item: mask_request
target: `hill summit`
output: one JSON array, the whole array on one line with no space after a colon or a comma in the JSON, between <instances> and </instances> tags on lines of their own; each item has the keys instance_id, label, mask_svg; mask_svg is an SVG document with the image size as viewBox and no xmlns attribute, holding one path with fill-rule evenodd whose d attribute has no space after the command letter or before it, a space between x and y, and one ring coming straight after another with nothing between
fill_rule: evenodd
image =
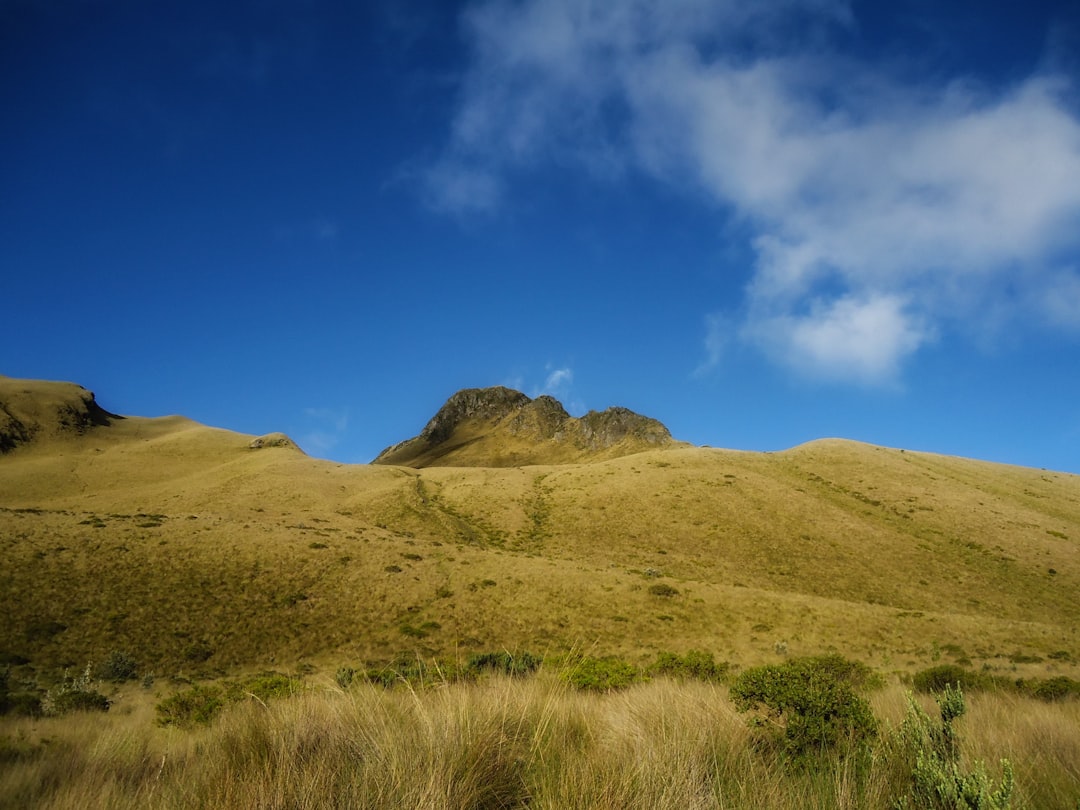
<instances>
[{"instance_id":1,"label":"hill summit","mask_svg":"<svg viewBox=\"0 0 1080 810\"><path fill-rule=\"evenodd\" d=\"M601 412L591 411L581 417L572 417L557 399L548 395L532 398L511 388L497 387L463 389L449 398L417 436L389 447L377 456L372 463L422 468L432 466L481 466L500 467L570 463L613 458L675 444L668 429L658 421L621 407L611 407Z\"/></svg>"},{"instance_id":2,"label":"hill summit","mask_svg":"<svg viewBox=\"0 0 1080 810\"><path fill-rule=\"evenodd\" d=\"M73 383L20 380L0 376L0 453L6 453L28 442L82 435L94 428L108 426L122 417L104 410L96 401L93 393Z\"/></svg>"}]
</instances>

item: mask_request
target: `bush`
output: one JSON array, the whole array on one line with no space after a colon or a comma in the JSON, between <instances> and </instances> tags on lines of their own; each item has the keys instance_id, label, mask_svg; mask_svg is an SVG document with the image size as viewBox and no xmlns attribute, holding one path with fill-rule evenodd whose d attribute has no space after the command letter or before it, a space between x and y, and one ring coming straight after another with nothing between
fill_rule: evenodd
<instances>
[{"instance_id":1,"label":"bush","mask_svg":"<svg viewBox=\"0 0 1080 810\"><path fill-rule=\"evenodd\" d=\"M694 650L690 650L682 656L669 652L660 652L655 663L649 668L649 675L666 675L678 678L688 679L696 679L708 682L723 682L731 665L724 663L716 663L712 653Z\"/></svg>"},{"instance_id":2,"label":"bush","mask_svg":"<svg viewBox=\"0 0 1080 810\"><path fill-rule=\"evenodd\" d=\"M958 688L968 691L984 689L989 685L989 679L982 675L955 664L943 664L916 673L913 679L913 685L916 691L924 693L939 693L944 691L947 687Z\"/></svg>"},{"instance_id":3,"label":"bush","mask_svg":"<svg viewBox=\"0 0 1080 810\"><path fill-rule=\"evenodd\" d=\"M303 686L302 682L294 678L278 673L271 672L249 678L243 681L226 684L226 698L233 702L242 700L249 697L265 702L271 699L288 697L299 691Z\"/></svg>"},{"instance_id":4,"label":"bush","mask_svg":"<svg viewBox=\"0 0 1080 810\"><path fill-rule=\"evenodd\" d=\"M625 688L644 679L639 670L630 663L616 657L605 657L601 658L583 657L570 665L560 673L560 677L576 689L590 691L607 692Z\"/></svg>"},{"instance_id":5,"label":"bush","mask_svg":"<svg viewBox=\"0 0 1080 810\"><path fill-rule=\"evenodd\" d=\"M529 674L538 669L542 662L542 658L525 651L513 653L506 651L479 653L471 655L466 664L466 670L471 673L476 674L486 671L497 672L512 676L519 676Z\"/></svg>"},{"instance_id":6,"label":"bush","mask_svg":"<svg viewBox=\"0 0 1080 810\"><path fill-rule=\"evenodd\" d=\"M1054 702L1068 699L1072 697L1080 697L1080 682L1065 676L1058 676L1046 680L1022 683L1022 687L1025 692L1038 699L1048 702Z\"/></svg>"},{"instance_id":7,"label":"bush","mask_svg":"<svg viewBox=\"0 0 1080 810\"><path fill-rule=\"evenodd\" d=\"M156 706L158 724L164 726L171 725L186 728L201 724L209 724L225 706L251 698L264 702L272 699L292 696L304 686L300 680L278 673L271 672L252 677L242 681L225 683L224 687L215 685L196 685L186 690L174 694Z\"/></svg>"},{"instance_id":8,"label":"bush","mask_svg":"<svg viewBox=\"0 0 1080 810\"><path fill-rule=\"evenodd\" d=\"M767 735L789 754L798 755L817 752L844 744L862 743L875 736L877 725L867 702L856 694L852 679L853 672L857 680L865 678L864 666L847 662L838 656L794 659L783 664L762 666L745 671L736 678L729 691L738 710L763 712L753 721L756 726L774 729Z\"/></svg>"},{"instance_id":9,"label":"bush","mask_svg":"<svg viewBox=\"0 0 1080 810\"><path fill-rule=\"evenodd\" d=\"M123 652L113 649L106 658L94 668L94 674L98 679L115 683L119 683L135 679L137 675L138 665L132 658Z\"/></svg>"},{"instance_id":10,"label":"bush","mask_svg":"<svg viewBox=\"0 0 1080 810\"><path fill-rule=\"evenodd\" d=\"M157 720L158 725L188 728L198 724L209 724L226 704L222 689L216 686L203 686L197 685L186 690L176 693L163 701L156 706Z\"/></svg>"},{"instance_id":11,"label":"bush","mask_svg":"<svg viewBox=\"0 0 1080 810\"><path fill-rule=\"evenodd\" d=\"M430 663L417 656L403 654L386 664L366 669L362 675L366 680L389 689L400 684L405 684L422 686L432 683L443 683L462 679L467 674L460 671L456 664L449 662L441 662L433 660Z\"/></svg>"}]
</instances>

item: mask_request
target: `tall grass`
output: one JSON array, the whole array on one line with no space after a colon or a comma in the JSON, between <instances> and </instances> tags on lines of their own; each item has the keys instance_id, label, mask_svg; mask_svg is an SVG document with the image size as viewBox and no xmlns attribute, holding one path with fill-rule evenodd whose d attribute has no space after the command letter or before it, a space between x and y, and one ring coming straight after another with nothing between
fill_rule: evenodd
<instances>
[{"instance_id":1,"label":"tall grass","mask_svg":"<svg viewBox=\"0 0 1080 810\"><path fill-rule=\"evenodd\" d=\"M905 754L892 731L898 726L904 690L893 686L875 696L875 712L882 721L883 734L871 752L828 755L800 765L763 746L734 709L723 686L660 679L609 695L574 692L551 672L529 679L497 677L418 690L358 684L347 691L328 685L268 703L253 700L230 707L209 727L185 730L153 726L150 701L121 700L110 714L77 714L55 719L6 720L0 728L0 808L371 808L620 808L888 808L906 786ZM1080 790L1080 703L1048 705L1014 695L981 694L970 698L971 718L961 728L964 758L985 760L992 770L1003 756L1016 765L1018 807L1075 809Z\"/></svg>"}]
</instances>

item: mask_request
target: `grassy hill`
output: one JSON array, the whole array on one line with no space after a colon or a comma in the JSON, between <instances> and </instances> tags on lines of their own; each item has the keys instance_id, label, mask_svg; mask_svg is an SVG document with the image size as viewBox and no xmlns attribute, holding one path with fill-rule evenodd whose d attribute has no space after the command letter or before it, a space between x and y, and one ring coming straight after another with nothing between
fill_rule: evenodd
<instances>
[{"instance_id":1,"label":"grassy hill","mask_svg":"<svg viewBox=\"0 0 1080 810\"><path fill-rule=\"evenodd\" d=\"M7 619L0 624L0 657L42 671L98 659L120 649L157 674L306 663L319 667L389 657L404 650L427 655L521 647L541 652L580 647L644 660L660 650L704 649L742 666L789 655L837 651L889 672L954 660L1018 675L1052 672L1076 676L1080 652L1080 477L828 439L777 453L749 453L667 444L658 449L576 463L504 467L344 465L309 458L289 443L212 429L181 418L119 418L102 410L77 386L0 378L0 431L12 438L0 459L0 584Z\"/></svg>"}]
</instances>

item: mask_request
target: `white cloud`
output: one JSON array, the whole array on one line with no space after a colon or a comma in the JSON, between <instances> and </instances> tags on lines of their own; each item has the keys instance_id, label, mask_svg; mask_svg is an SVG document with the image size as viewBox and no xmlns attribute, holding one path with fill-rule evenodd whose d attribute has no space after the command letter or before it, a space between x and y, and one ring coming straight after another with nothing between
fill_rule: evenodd
<instances>
[{"instance_id":1,"label":"white cloud","mask_svg":"<svg viewBox=\"0 0 1080 810\"><path fill-rule=\"evenodd\" d=\"M347 408L308 407L304 409L305 429L299 439L300 445L308 452L316 456L325 456L338 445L347 434L349 422L349 412Z\"/></svg>"},{"instance_id":2,"label":"white cloud","mask_svg":"<svg viewBox=\"0 0 1080 810\"><path fill-rule=\"evenodd\" d=\"M557 396L561 393L570 391L573 381L573 370L567 367L550 370L545 380L543 387L543 393L548 393Z\"/></svg>"},{"instance_id":3,"label":"white cloud","mask_svg":"<svg viewBox=\"0 0 1080 810\"><path fill-rule=\"evenodd\" d=\"M729 336L732 330L729 319L720 313L711 313L705 317L705 327L706 335L704 341L706 358L694 371L694 377L701 377L710 373L720 365L728 348Z\"/></svg>"},{"instance_id":4,"label":"white cloud","mask_svg":"<svg viewBox=\"0 0 1080 810\"><path fill-rule=\"evenodd\" d=\"M447 148L427 173L429 189L447 211L494 210L510 195L514 175L553 163L574 166L606 178L631 169L711 197L749 227L757 257L741 315L729 332L801 371L830 379L885 383L896 377L905 361L946 324L982 334L1027 317L1075 328L1080 273L1060 258L1080 246L1080 126L1073 88L1063 76L1045 72L997 89L967 79L910 86L879 65L845 58L822 46L839 27L854 32L849 5L838 0L791 0L751 3L698 0L594 2L587 0L530 0L476 4L463 18L471 56ZM705 366L717 365L723 338L719 320L708 325ZM811 46L791 44L791 30Z\"/></svg>"},{"instance_id":5,"label":"white cloud","mask_svg":"<svg viewBox=\"0 0 1080 810\"><path fill-rule=\"evenodd\" d=\"M750 321L743 329L749 338L761 346L776 360L807 376L871 384L887 383L893 380L903 359L933 337L932 331L916 317L905 311L904 301L892 296L877 296L863 299L847 297L836 300L812 302L809 312L801 315L785 314Z\"/></svg>"}]
</instances>

